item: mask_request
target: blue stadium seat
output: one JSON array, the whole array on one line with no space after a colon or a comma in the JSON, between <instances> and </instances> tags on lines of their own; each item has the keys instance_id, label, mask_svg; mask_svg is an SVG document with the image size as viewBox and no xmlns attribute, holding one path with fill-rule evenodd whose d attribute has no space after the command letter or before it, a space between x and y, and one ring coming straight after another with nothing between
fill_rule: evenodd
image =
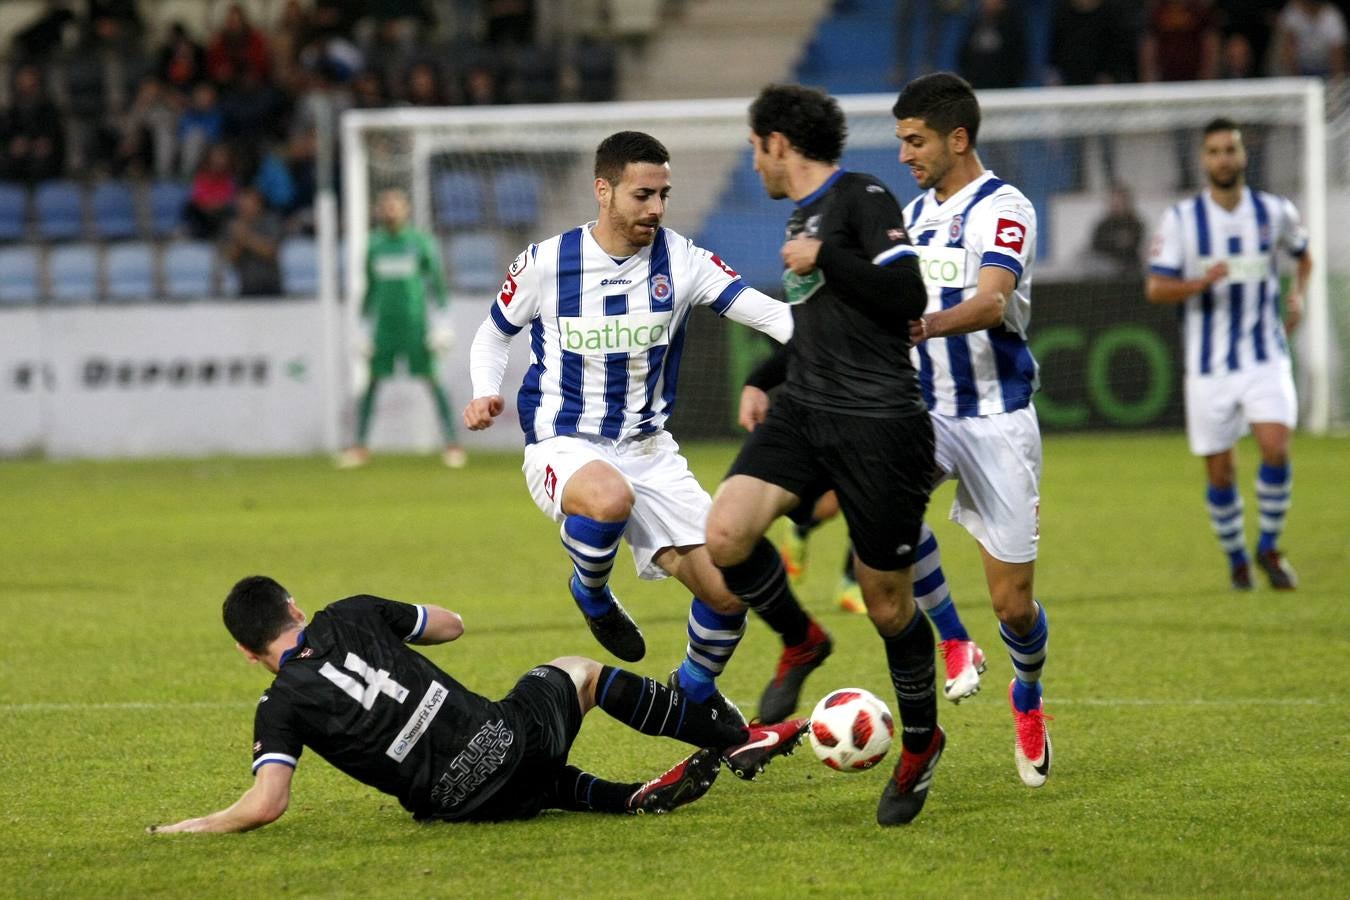
<instances>
[{"instance_id":1,"label":"blue stadium seat","mask_svg":"<svg viewBox=\"0 0 1350 900\"><path fill-rule=\"evenodd\" d=\"M134 193L129 183L118 181L107 181L97 185L91 193L91 210L95 236L105 240L137 237L139 231Z\"/></svg>"},{"instance_id":2,"label":"blue stadium seat","mask_svg":"<svg viewBox=\"0 0 1350 900\"><path fill-rule=\"evenodd\" d=\"M68 240L80 237L83 233L83 191L78 183L68 180L54 180L41 183L36 190L34 200L38 237L50 240Z\"/></svg>"},{"instance_id":3,"label":"blue stadium seat","mask_svg":"<svg viewBox=\"0 0 1350 900\"><path fill-rule=\"evenodd\" d=\"M294 237L285 240L280 249L279 260L283 289L286 294L292 296L315 296L318 291L318 257L316 240L308 237Z\"/></svg>"},{"instance_id":4,"label":"blue stadium seat","mask_svg":"<svg viewBox=\"0 0 1350 900\"><path fill-rule=\"evenodd\" d=\"M48 259L49 295L54 302L64 304L95 302L99 293L99 246L91 243L73 243L53 248Z\"/></svg>"},{"instance_id":5,"label":"blue stadium seat","mask_svg":"<svg viewBox=\"0 0 1350 900\"><path fill-rule=\"evenodd\" d=\"M166 245L163 260L164 294L171 299L199 299L213 296L215 292L213 281L213 271L215 263L215 251L213 245L207 242L179 241Z\"/></svg>"},{"instance_id":6,"label":"blue stadium seat","mask_svg":"<svg viewBox=\"0 0 1350 900\"><path fill-rule=\"evenodd\" d=\"M128 242L109 246L106 252L105 264L106 296L110 301L142 301L152 299L157 295L154 250L148 242Z\"/></svg>"},{"instance_id":7,"label":"blue stadium seat","mask_svg":"<svg viewBox=\"0 0 1350 900\"><path fill-rule=\"evenodd\" d=\"M27 217L28 195L26 190L22 185L11 183L0 183L0 241L11 241L24 239L27 231Z\"/></svg>"},{"instance_id":8,"label":"blue stadium seat","mask_svg":"<svg viewBox=\"0 0 1350 900\"><path fill-rule=\"evenodd\" d=\"M494 291L500 286L508 261L503 258L503 248L499 236L490 232L469 232L450 236L447 242L445 257L452 282L457 289L471 291Z\"/></svg>"},{"instance_id":9,"label":"blue stadium seat","mask_svg":"<svg viewBox=\"0 0 1350 900\"><path fill-rule=\"evenodd\" d=\"M33 304L37 302L40 294L40 251L35 245L24 244L0 248L0 305L16 305Z\"/></svg>"},{"instance_id":10,"label":"blue stadium seat","mask_svg":"<svg viewBox=\"0 0 1350 900\"><path fill-rule=\"evenodd\" d=\"M477 174L462 172L443 172L436 176L433 187L434 217L437 227L441 229L467 229L481 226L484 222L484 190L482 180Z\"/></svg>"},{"instance_id":11,"label":"blue stadium seat","mask_svg":"<svg viewBox=\"0 0 1350 900\"><path fill-rule=\"evenodd\" d=\"M182 224L183 211L189 198L190 192L188 185L174 181L157 181L151 186L149 195L152 236L156 238L167 238L176 234Z\"/></svg>"},{"instance_id":12,"label":"blue stadium seat","mask_svg":"<svg viewBox=\"0 0 1350 900\"><path fill-rule=\"evenodd\" d=\"M539 216L539 177L533 172L525 169L514 168L501 170L494 179L493 188L497 222L500 226L511 228L529 228L535 225Z\"/></svg>"}]
</instances>

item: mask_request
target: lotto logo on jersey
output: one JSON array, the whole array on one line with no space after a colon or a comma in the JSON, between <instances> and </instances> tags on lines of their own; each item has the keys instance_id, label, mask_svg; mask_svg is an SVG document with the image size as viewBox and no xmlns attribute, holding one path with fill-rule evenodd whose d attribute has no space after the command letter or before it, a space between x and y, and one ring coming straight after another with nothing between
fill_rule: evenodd
<instances>
[{"instance_id":1,"label":"lotto logo on jersey","mask_svg":"<svg viewBox=\"0 0 1350 900\"><path fill-rule=\"evenodd\" d=\"M1005 218L999 218L995 230L995 246L1009 248L1020 255L1023 251L1026 234L1025 226L1011 219Z\"/></svg>"},{"instance_id":2,"label":"lotto logo on jersey","mask_svg":"<svg viewBox=\"0 0 1350 900\"><path fill-rule=\"evenodd\" d=\"M734 279L740 277L739 274L716 254L710 254L711 261L730 277Z\"/></svg>"},{"instance_id":3,"label":"lotto logo on jersey","mask_svg":"<svg viewBox=\"0 0 1350 900\"><path fill-rule=\"evenodd\" d=\"M518 287L513 276L509 275L501 286L497 299L504 308L509 306Z\"/></svg>"}]
</instances>

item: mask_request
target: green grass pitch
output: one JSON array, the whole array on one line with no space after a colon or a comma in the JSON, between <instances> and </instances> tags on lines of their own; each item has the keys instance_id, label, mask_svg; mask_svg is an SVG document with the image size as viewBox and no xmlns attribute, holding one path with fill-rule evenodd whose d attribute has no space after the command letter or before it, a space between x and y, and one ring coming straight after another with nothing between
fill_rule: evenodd
<instances>
[{"instance_id":1,"label":"green grass pitch","mask_svg":"<svg viewBox=\"0 0 1350 900\"><path fill-rule=\"evenodd\" d=\"M1057 760L1050 782L1038 792L1023 787L1015 774L1005 693L1010 671L986 597L973 541L945 518L952 490L939 491L930 513L958 605L991 661L981 694L957 707L940 701L950 740L923 815L910 827L882 831L872 822L889 765L851 777L826 770L806 749L747 784L725 772L705 799L670 816L637 818L555 813L512 825L417 826L392 800L345 778L310 753L300 762L290 812L276 824L248 835L147 837L144 827L227 806L247 787L252 707L268 676L237 654L219 621L219 600L241 574L274 574L308 611L356 591L448 606L464 614L466 636L426 653L474 689L500 697L529 666L565 653L604 656L570 603L557 529L535 510L521 482L518 455L476 456L466 470L450 473L430 458L382 457L364 471L336 472L325 459L0 464L0 608L5 628L0 660L0 896L697 897L1346 896L1350 862L1350 600L1350 440L1297 438L1295 494L1285 543L1303 581L1298 592L1234 594L1204 513L1200 464L1171 436L1052 436L1046 440L1039 590L1052 624L1046 696ZM840 523L819 532L803 599L835 634L837 653L807 684L804 705L836 687L864 685L892 703L881 648L865 619L835 611L829 596L844 540ZM648 658L633 668L662 679L683 654L687 596L675 583L638 583L623 550L614 585L648 635ZM586 722L572 761L607 777L644 779L686 754L676 742L639 736L594 711ZM722 684L750 712L777 655L774 637L755 621ZM688 448L697 475L713 487L735 448L714 444ZM1255 527L1254 446L1244 441L1239 456L1249 535Z\"/></svg>"}]
</instances>

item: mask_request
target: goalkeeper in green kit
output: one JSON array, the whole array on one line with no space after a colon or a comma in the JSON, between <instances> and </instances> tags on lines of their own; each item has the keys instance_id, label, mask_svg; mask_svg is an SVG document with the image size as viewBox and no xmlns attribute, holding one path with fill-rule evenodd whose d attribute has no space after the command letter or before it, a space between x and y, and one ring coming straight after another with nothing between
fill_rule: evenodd
<instances>
[{"instance_id":1,"label":"goalkeeper in green kit","mask_svg":"<svg viewBox=\"0 0 1350 900\"><path fill-rule=\"evenodd\" d=\"M454 335L446 318L448 305L446 284L433 237L408 225L409 206L406 194L400 190L385 190L377 198L377 216L381 226L370 235L366 266L366 292L361 311L365 332L361 350L369 357L369 381L359 403L356 443L339 457L338 466L348 468L365 464L370 458L367 442L376 395L381 381L393 375L398 359L405 360L409 375L424 380L433 394L446 448L441 459L451 469L464 466L468 458L458 442L446 392L435 376L435 354L448 350ZM428 302L434 303L437 310L428 315ZM428 298L425 287L429 282L431 294Z\"/></svg>"}]
</instances>

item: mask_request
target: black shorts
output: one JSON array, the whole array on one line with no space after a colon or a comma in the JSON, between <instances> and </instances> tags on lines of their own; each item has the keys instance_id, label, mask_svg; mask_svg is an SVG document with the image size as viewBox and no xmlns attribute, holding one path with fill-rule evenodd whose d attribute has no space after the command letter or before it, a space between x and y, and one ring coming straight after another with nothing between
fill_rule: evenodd
<instances>
[{"instance_id":1,"label":"black shorts","mask_svg":"<svg viewBox=\"0 0 1350 900\"><path fill-rule=\"evenodd\" d=\"M933 426L927 413L899 418L878 418L844 414L811 407L780 396L771 408L765 421L758 425L745 442L727 475L745 475L778 485L802 500L792 515L797 522L806 520L820 495L835 489L857 555L867 567L890 572L912 565L936 467Z\"/></svg>"},{"instance_id":2,"label":"black shorts","mask_svg":"<svg viewBox=\"0 0 1350 900\"><path fill-rule=\"evenodd\" d=\"M500 703L514 732L525 742L523 756L506 782L469 816L470 820L485 821L530 818L553 803L557 776L565 764L582 722L582 714L576 688L570 676L560 668L543 664L527 672Z\"/></svg>"}]
</instances>

